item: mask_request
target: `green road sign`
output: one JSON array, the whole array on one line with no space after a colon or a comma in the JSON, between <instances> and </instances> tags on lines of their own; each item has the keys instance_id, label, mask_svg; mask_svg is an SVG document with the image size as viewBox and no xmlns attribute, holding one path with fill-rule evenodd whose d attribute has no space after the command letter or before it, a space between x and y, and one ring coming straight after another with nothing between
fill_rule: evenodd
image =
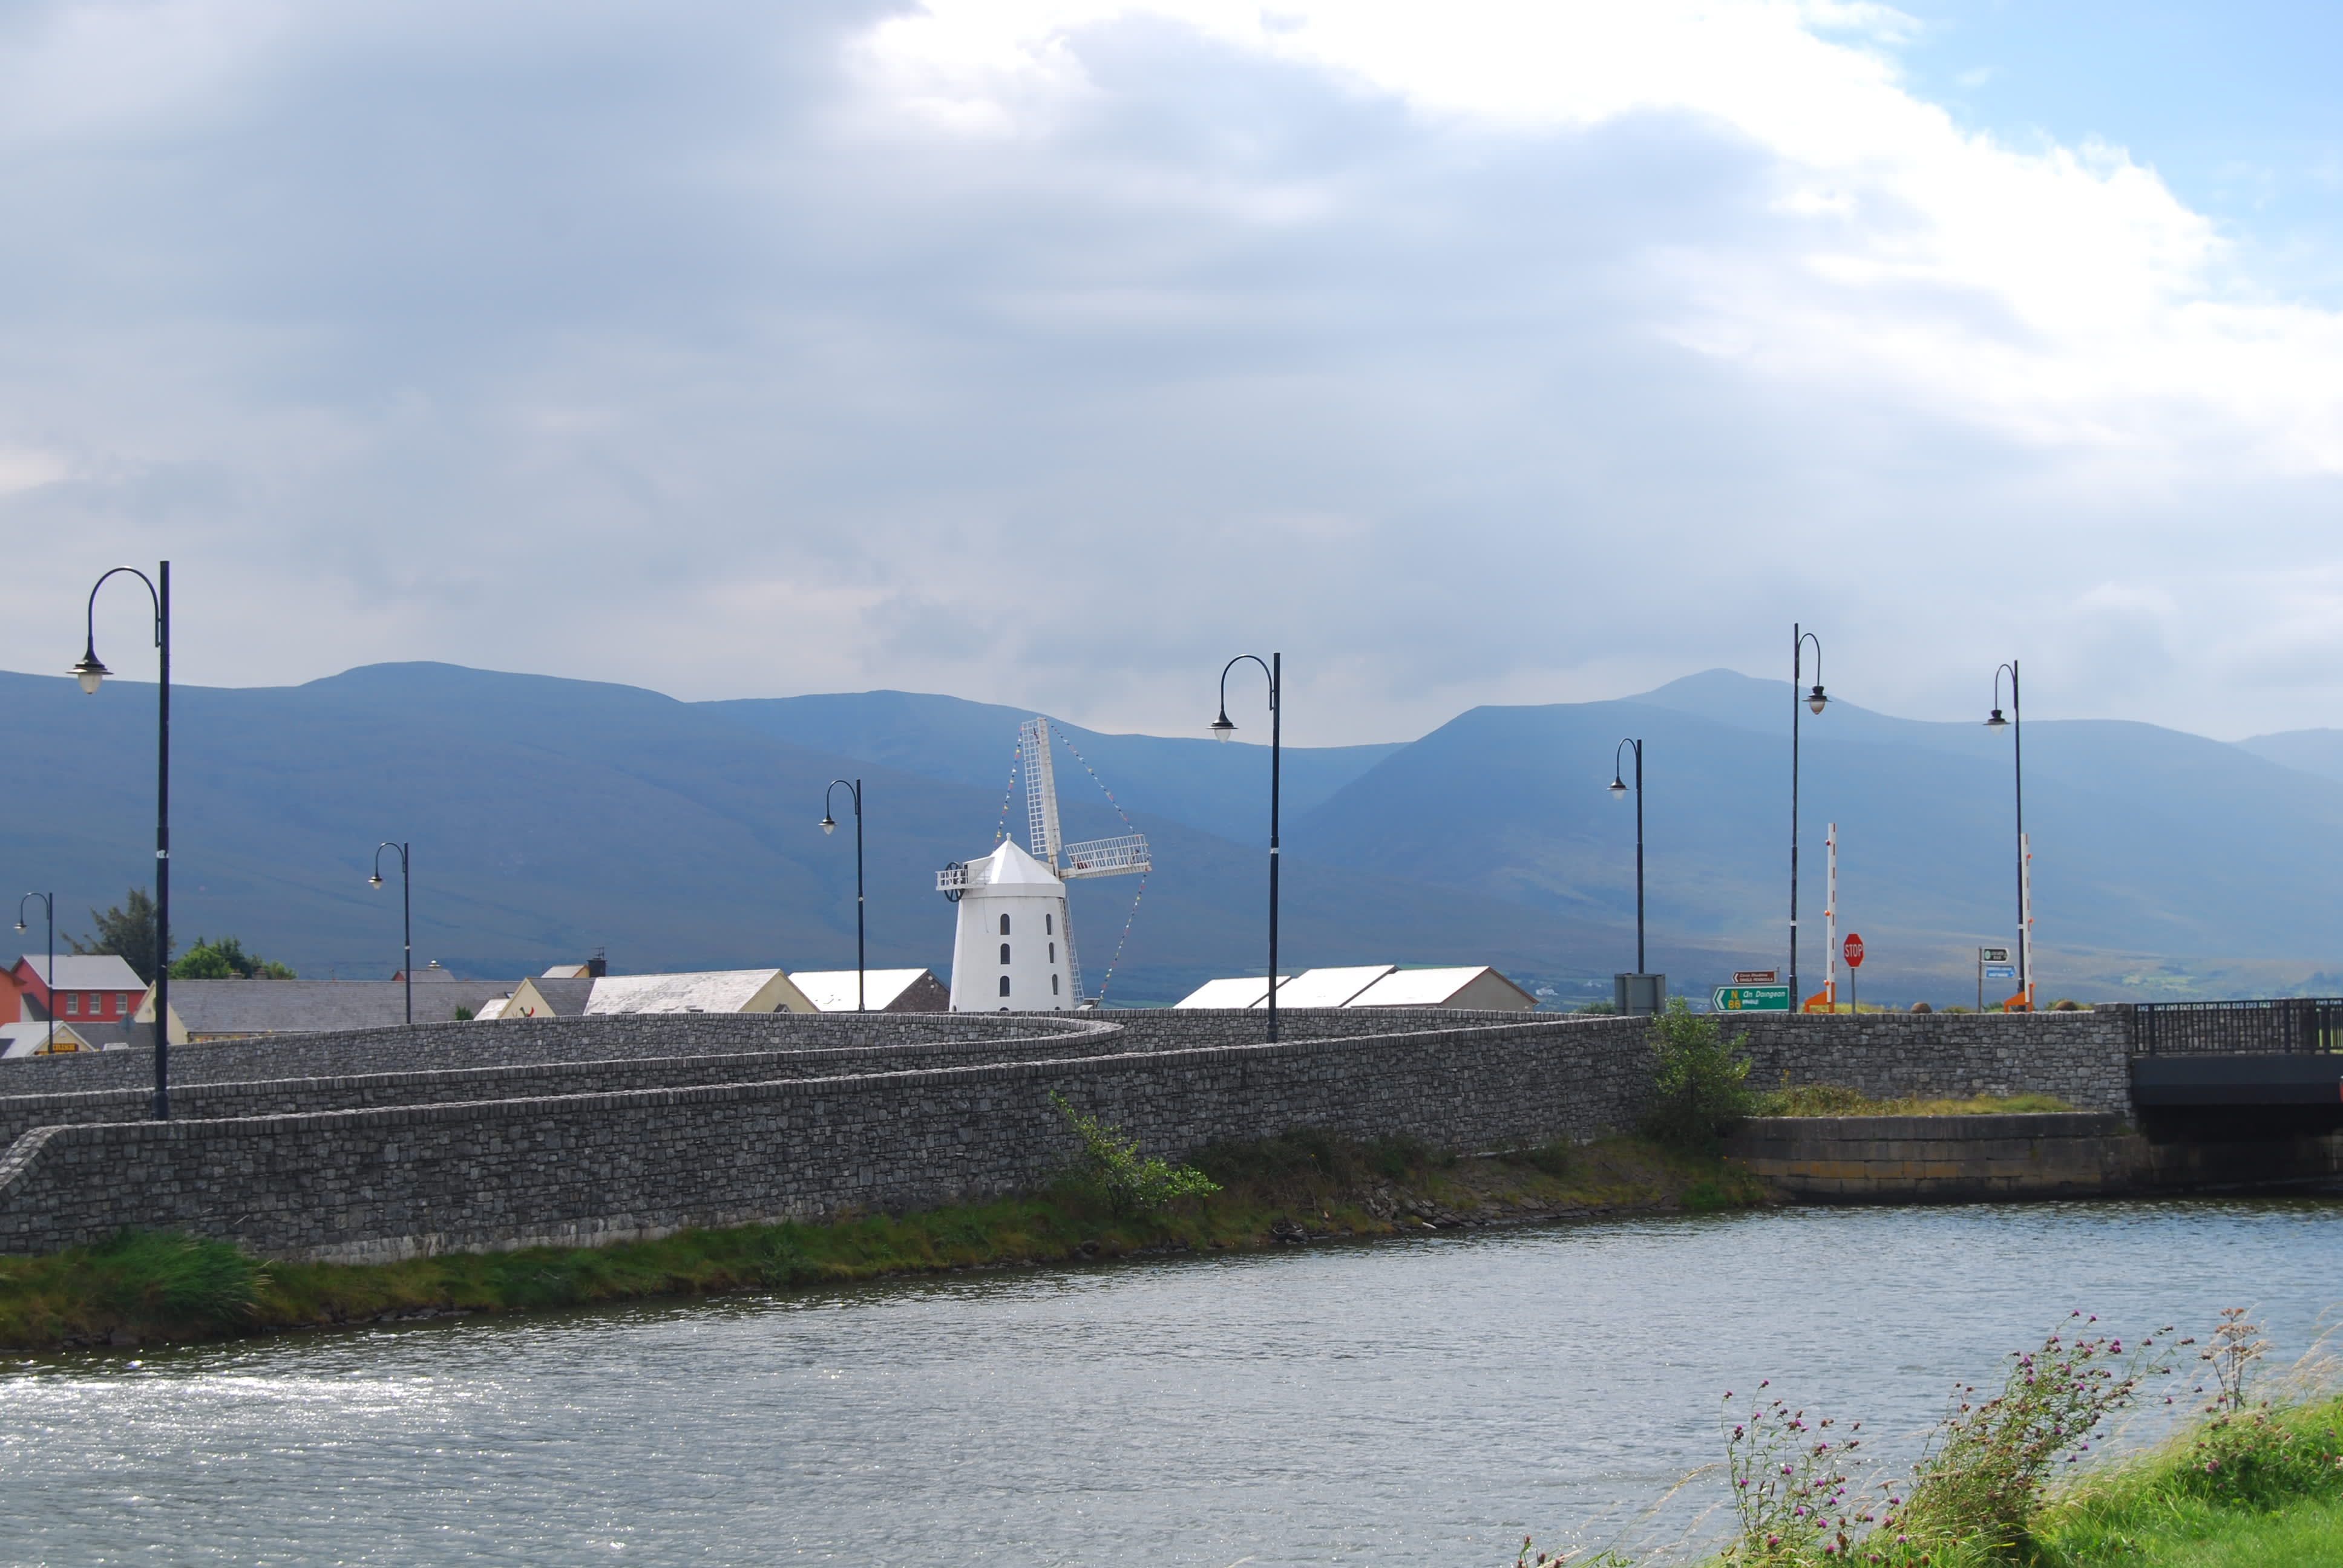
<instances>
[{"instance_id":1,"label":"green road sign","mask_svg":"<svg viewBox=\"0 0 2343 1568\"><path fill-rule=\"evenodd\" d=\"M1713 1007L1719 1011L1787 1011L1791 1010L1791 991L1787 985L1719 986L1713 993Z\"/></svg>"}]
</instances>

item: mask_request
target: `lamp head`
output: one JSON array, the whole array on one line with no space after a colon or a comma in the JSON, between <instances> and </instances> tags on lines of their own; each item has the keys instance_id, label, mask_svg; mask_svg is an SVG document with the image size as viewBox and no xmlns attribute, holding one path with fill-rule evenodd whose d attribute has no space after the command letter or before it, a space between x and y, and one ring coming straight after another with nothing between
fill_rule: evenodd
<instances>
[{"instance_id":1,"label":"lamp head","mask_svg":"<svg viewBox=\"0 0 2343 1568\"><path fill-rule=\"evenodd\" d=\"M384 881L377 869L369 879L369 882L372 887L379 890L384 885Z\"/></svg>"},{"instance_id":2,"label":"lamp head","mask_svg":"<svg viewBox=\"0 0 2343 1568\"><path fill-rule=\"evenodd\" d=\"M21 919L15 924L15 930L20 932L25 931L26 928L25 922Z\"/></svg>"},{"instance_id":3,"label":"lamp head","mask_svg":"<svg viewBox=\"0 0 2343 1568\"><path fill-rule=\"evenodd\" d=\"M1234 734L1237 727L1229 719L1223 708L1216 720L1209 728L1210 732L1216 740L1225 742Z\"/></svg>"},{"instance_id":4,"label":"lamp head","mask_svg":"<svg viewBox=\"0 0 2343 1568\"><path fill-rule=\"evenodd\" d=\"M832 834L837 825L826 808L825 815L819 825L826 835Z\"/></svg>"},{"instance_id":5,"label":"lamp head","mask_svg":"<svg viewBox=\"0 0 2343 1568\"><path fill-rule=\"evenodd\" d=\"M92 645L85 648L85 655L66 672L75 677L85 694L95 694L104 678L113 673L96 658Z\"/></svg>"},{"instance_id":6,"label":"lamp head","mask_svg":"<svg viewBox=\"0 0 2343 1568\"><path fill-rule=\"evenodd\" d=\"M1614 779L1608 789L1614 799L1624 799L1627 792L1627 786L1621 778L1614 775Z\"/></svg>"},{"instance_id":7,"label":"lamp head","mask_svg":"<svg viewBox=\"0 0 2343 1568\"><path fill-rule=\"evenodd\" d=\"M2006 728L2006 722L2001 709L1996 707L1991 712L1990 717L1985 722L1985 727L1997 730Z\"/></svg>"},{"instance_id":8,"label":"lamp head","mask_svg":"<svg viewBox=\"0 0 2343 1568\"><path fill-rule=\"evenodd\" d=\"M1807 706L1812 713L1818 716L1824 711L1828 699L1821 684L1817 683L1812 687L1806 700Z\"/></svg>"}]
</instances>

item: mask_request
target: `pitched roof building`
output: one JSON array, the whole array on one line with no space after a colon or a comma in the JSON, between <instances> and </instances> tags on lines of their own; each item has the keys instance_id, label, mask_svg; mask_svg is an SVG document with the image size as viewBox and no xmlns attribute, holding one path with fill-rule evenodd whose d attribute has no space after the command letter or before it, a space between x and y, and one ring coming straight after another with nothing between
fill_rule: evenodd
<instances>
[{"instance_id":1,"label":"pitched roof building","mask_svg":"<svg viewBox=\"0 0 2343 1568\"><path fill-rule=\"evenodd\" d=\"M588 1015L689 1012L756 1013L783 1011L809 1013L818 1010L783 970L775 969L600 977L591 981L592 990L584 1010Z\"/></svg>"},{"instance_id":2,"label":"pitched roof building","mask_svg":"<svg viewBox=\"0 0 2343 1568\"><path fill-rule=\"evenodd\" d=\"M1281 1008L1402 1007L1528 1011L1535 1009L1535 998L1489 965L1406 969L1390 964L1311 970L1279 982L1278 1001ZM1266 1008L1266 978L1245 977L1211 980L1173 1006L1182 1009Z\"/></svg>"},{"instance_id":3,"label":"pitched roof building","mask_svg":"<svg viewBox=\"0 0 2343 1568\"><path fill-rule=\"evenodd\" d=\"M238 980L175 980L169 988L168 1040L173 1043L282 1033L329 1031L393 1026L405 1022L407 987L397 981ZM417 987L413 996L417 1023L449 1021L473 1013L510 989L505 982L455 980ZM140 998L135 1020L145 1024L155 1020L151 988Z\"/></svg>"},{"instance_id":4,"label":"pitched roof building","mask_svg":"<svg viewBox=\"0 0 2343 1568\"><path fill-rule=\"evenodd\" d=\"M950 1010L950 993L930 970L921 968L861 970L863 1005L867 1010L890 1012L938 1012ZM846 970L830 971L799 971L789 978L821 1012L856 1011L858 970Z\"/></svg>"},{"instance_id":5,"label":"pitched roof building","mask_svg":"<svg viewBox=\"0 0 2343 1568\"><path fill-rule=\"evenodd\" d=\"M146 987L127 962L115 954L58 956L52 978L46 954L21 956L7 972L5 984L0 984L0 1024L23 1019L127 1021Z\"/></svg>"}]
</instances>

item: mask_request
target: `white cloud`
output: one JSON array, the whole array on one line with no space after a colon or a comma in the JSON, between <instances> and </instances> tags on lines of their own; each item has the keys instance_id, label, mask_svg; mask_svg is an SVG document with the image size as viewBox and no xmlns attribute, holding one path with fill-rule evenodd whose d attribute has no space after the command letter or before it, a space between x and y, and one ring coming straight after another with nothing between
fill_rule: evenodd
<instances>
[{"instance_id":1,"label":"white cloud","mask_svg":"<svg viewBox=\"0 0 2343 1568\"><path fill-rule=\"evenodd\" d=\"M189 679L272 680L377 658L444 658L725 695L886 684L1038 703L1090 721L1187 730L1200 678L1237 648L1285 648L1300 740L1389 738L1478 700L1595 696L1719 663L1765 669L1792 618L1825 618L1855 700L1966 712L1979 669L2020 650L2046 711L2122 711L2235 733L2343 719L2343 681L2316 669L2340 551L2330 536L2343 347L2333 314L2274 297L2137 156L2108 146L2012 146L1963 130L1900 74L1906 19L1875 6L996 3L751 8L685 0L658 16L614 5L281 6L245 0L22 10L0 52L0 184L12 245L0 250L0 519L18 577L0 665L53 668L94 564L174 554ZM2148 649L2203 649L2137 679Z\"/></svg>"}]
</instances>

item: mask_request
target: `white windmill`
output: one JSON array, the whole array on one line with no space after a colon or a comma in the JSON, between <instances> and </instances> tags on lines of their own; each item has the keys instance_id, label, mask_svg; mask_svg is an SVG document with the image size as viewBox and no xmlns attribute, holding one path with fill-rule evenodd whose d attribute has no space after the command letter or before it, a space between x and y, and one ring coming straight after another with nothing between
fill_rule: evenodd
<instances>
[{"instance_id":1,"label":"white windmill","mask_svg":"<svg viewBox=\"0 0 2343 1568\"><path fill-rule=\"evenodd\" d=\"M958 906L950 1002L953 1010L1060 1010L1082 1005L1081 974L1069 922L1064 884L1069 880L1149 872L1151 867L1148 839L1141 833L1070 845L1061 842L1048 720L1037 716L1019 727L1019 766L1026 785L1030 852L1006 838L990 856L967 863L954 862L937 873L937 889Z\"/></svg>"}]
</instances>

